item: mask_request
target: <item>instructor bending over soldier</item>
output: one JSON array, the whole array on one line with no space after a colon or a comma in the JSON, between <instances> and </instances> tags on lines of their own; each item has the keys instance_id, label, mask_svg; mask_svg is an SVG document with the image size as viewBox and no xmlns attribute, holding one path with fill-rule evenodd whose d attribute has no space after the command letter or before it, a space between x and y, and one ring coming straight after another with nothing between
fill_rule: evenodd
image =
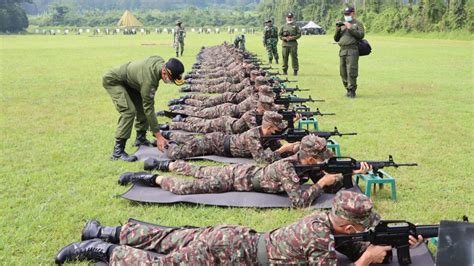
<instances>
[{"instance_id":1,"label":"instructor bending over soldier","mask_svg":"<svg viewBox=\"0 0 474 266\"><path fill-rule=\"evenodd\" d=\"M159 149L163 151L168 142L161 136L159 127L154 109L154 98L161 79L166 83L173 83L179 86L184 83L182 76L184 70L184 66L179 60L172 58L166 63L160 56L153 56L146 59L137 61L132 61L112 69L103 76L103 86L111 97L116 109L120 115L117 128L115 135L116 141L111 159L115 160L120 159L130 162L137 160L137 157L128 155L125 151L126 142L130 137L134 121L136 116L135 126L137 130L137 136L135 144L137 146L150 144L146 138L146 132L149 128L156 137Z\"/></svg>"}]
</instances>

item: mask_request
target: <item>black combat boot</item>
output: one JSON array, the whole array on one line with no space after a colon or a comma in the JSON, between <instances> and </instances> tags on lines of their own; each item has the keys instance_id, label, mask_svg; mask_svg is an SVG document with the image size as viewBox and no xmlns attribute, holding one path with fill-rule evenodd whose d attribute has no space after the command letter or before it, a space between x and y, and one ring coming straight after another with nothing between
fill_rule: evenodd
<instances>
[{"instance_id":1,"label":"black combat boot","mask_svg":"<svg viewBox=\"0 0 474 266\"><path fill-rule=\"evenodd\" d=\"M111 251L118 245L107 243L99 239L93 239L84 241L73 243L61 249L58 253L55 258L55 264L62 264L67 261L82 260L86 260L99 261L107 263L109 262Z\"/></svg>"},{"instance_id":2,"label":"black combat boot","mask_svg":"<svg viewBox=\"0 0 474 266\"><path fill-rule=\"evenodd\" d=\"M180 92L191 92L191 88L189 86L185 86L180 88Z\"/></svg>"},{"instance_id":3,"label":"black combat boot","mask_svg":"<svg viewBox=\"0 0 474 266\"><path fill-rule=\"evenodd\" d=\"M179 57L179 53L177 51L176 53L176 57Z\"/></svg>"},{"instance_id":4,"label":"black combat boot","mask_svg":"<svg viewBox=\"0 0 474 266\"><path fill-rule=\"evenodd\" d=\"M155 158L149 158L145 160L144 165L144 169L145 171L160 170L160 171L169 172L169 164L173 161L169 160L159 160Z\"/></svg>"},{"instance_id":5,"label":"black combat boot","mask_svg":"<svg viewBox=\"0 0 474 266\"><path fill-rule=\"evenodd\" d=\"M272 64L272 59L269 59L269 64Z\"/></svg>"},{"instance_id":6,"label":"black combat boot","mask_svg":"<svg viewBox=\"0 0 474 266\"><path fill-rule=\"evenodd\" d=\"M120 159L129 162L133 162L137 160L137 157L134 155L129 155L125 152L125 148L127 139L116 139L116 143L115 144L113 153L111 157L112 160L115 160Z\"/></svg>"},{"instance_id":7,"label":"black combat boot","mask_svg":"<svg viewBox=\"0 0 474 266\"><path fill-rule=\"evenodd\" d=\"M172 132L170 131L162 131L160 132L163 137L168 140L170 140L171 136L172 136Z\"/></svg>"},{"instance_id":8,"label":"black combat boot","mask_svg":"<svg viewBox=\"0 0 474 266\"><path fill-rule=\"evenodd\" d=\"M283 70L283 75L288 75L287 70Z\"/></svg>"},{"instance_id":9,"label":"black combat boot","mask_svg":"<svg viewBox=\"0 0 474 266\"><path fill-rule=\"evenodd\" d=\"M149 186L156 186L155 182L155 178L159 175L154 174L150 174L145 172L139 172L135 173L129 172L127 172L119 176L118 183L119 184L123 186L124 186L130 183L130 182L134 183L141 182Z\"/></svg>"},{"instance_id":10,"label":"black combat boot","mask_svg":"<svg viewBox=\"0 0 474 266\"><path fill-rule=\"evenodd\" d=\"M151 144L146 138L146 131L137 131L136 142L135 140L134 146L138 147L143 145L144 146L150 146Z\"/></svg>"},{"instance_id":11,"label":"black combat boot","mask_svg":"<svg viewBox=\"0 0 474 266\"><path fill-rule=\"evenodd\" d=\"M294 70L293 74L294 76L298 76L298 70Z\"/></svg>"},{"instance_id":12,"label":"black combat boot","mask_svg":"<svg viewBox=\"0 0 474 266\"><path fill-rule=\"evenodd\" d=\"M169 125L168 124L164 124L159 127L161 131L166 131L170 130Z\"/></svg>"},{"instance_id":13,"label":"black combat boot","mask_svg":"<svg viewBox=\"0 0 474 266\"><path fill-rule=\"evenodd\" d=\"M351 90L349 88L345 90L347 90L347 91L345 95L346 97L350 98L351 94Z\"/></svg>"},{"instance_id":14,"label":"black combat boot","mask_svg":"<svg viewBox=\"0 0 474 266\"><path fill-rule=\"evenodd\" d=\"M279 64L279 60L280 59L276 58L275 59L276 64Z\"/></svg>"},{"instance_id":15,"label":"black combat boot","mask_svg":"<svg viewBox=\"0 0 474 266\"><path fill-rule=\"evenodd\" d=\"M179 114L175 116L172 120L172 122L185 122L186 119L185 116L183 116Z\"/></svg>"},{"instance_id":16,"label":"black combat boot","mask_svg":"<svg viewBox=\"0 0 474 266\"><path fill-rule=\"evenodd\" d=\"M101 226L100 222L96 220L89 220L85 225L82 232L81 239L83 241L93 239L95 238L100 239L106 242L115 244L119 244L120 240L119 238L121 227L113 227Z\"/></svg>"},{"instance_id":17,"label":"black combat boot","mask_svg":"<svg viewBox=\"0 0 474 266\"><path fill-rule=\"evenodd\" d=\"M181 50L180 55L183 56L183 54L184 50Z\"/></svg>"}]
</instances>

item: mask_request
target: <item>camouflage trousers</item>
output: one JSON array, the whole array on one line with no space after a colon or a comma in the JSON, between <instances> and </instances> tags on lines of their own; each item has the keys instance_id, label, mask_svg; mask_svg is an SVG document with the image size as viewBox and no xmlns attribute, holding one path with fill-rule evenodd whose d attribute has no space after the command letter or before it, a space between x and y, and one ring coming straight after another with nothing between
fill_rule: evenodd
<instances>
[{"instance_id":1,"label":"camouflage trousers","mask_svg":"<svg viewBox=\"0 0 474 266\"><path fill-rule=\"evenodd\" d=\"M126 223L122 228L120 235L120 245L113 250L109 263L111 265L175 265L179 264L190 265L233 265L237 264L246 265L257 265L257 245L260 234L249 228L240 226L222 225L213 227L195 228L170 228L164 229L159 227L134 223ZM153 251L164 255L155 258L145 250Z\"/></svg>"},{"instance_id":2,"label":"camouflage trousers","mask_svg":"<svg viewBox=\"0 0 474 266\"><path fill-rule=\"evenodd\" d=\"M205 119L194 117L188 117L185 122L173 122L169 124L171 130L184 130L190 132L205 133L218 132L222 132L228 134L241 133L239 132L234 132L233 123L238 119L226 116L213 119Z\"/></svg>"},{"instance_id":3,"label":"camouflage trousers","mask_svg":"<svg viewBox=\"0 0 474 266\"><path fill-rule=\"evenodd\" d=\"M188 134L172 134L172 142L169 143L167 153L168 157L172 159L181 159L188 158L196 156L211 155L224 155L224 138L225 134L220 132L215 132L206 134L201 138Z\"/></svg>"},{"instance_id":4,"label":"camouflage trousers","mask_svg":"<svg viewBox=\"0 0 474 266\"><path fill-rule=\"evenodd\" d=\"M173 45L175 45L176 55L183 55L184 49L184 41L178 41Z\"/></svg>"},{"instance_id":5,"label":"camouflage trousers","mask_svg":"<svg viewBox=\"0 0 474 266\"><path fill-rule=\"evenodd\" d=\"M219 95L213 96L195 95L199 97L194 97L185 100L185 104L197 107L210 107L218 105L225 103L237 103L236 98L237 94L235 93L230 92L226 92Z\"/></svg>"},{"instance_id":6,"label":"camouflage trousers","mask_svg":"<svg viewBox=\"0 0 474 266\"><path fill-rule=\"evenodd\" d=\"M268 56L269 61L272 61L274 57L277 62L279 60L279 56L278 52L277 45L276 43L267 43L266 46L266 48Z\"/></svg>"},{"instance_id":7,"label":"camouflage trousers","mask_svg":"<svg viewBox=\"0 0 474 266\"><path fill-rule=\"evenodd\" d=\"M228 78L226 77L221 77L217 78L214 78L210 79L206 78L200 79L193 79L188 83L193 85L198 84L210 86L215 85L217 85L221 83L226 82Z\"/></svg>"},{"instance_id":8,"label":"camouflage trousers","mask_svg":"<svg viewBox=\"0 0 474 266\"><path fill-rule=\"evenodd\" d=\"M240 112L239 112L236 104L229 103L225 103L213 107L203 108L196 107L183 105L180 109L175 111L176 113L183 114L193 117L196 117L210 119L217 118L223 116L240 117Z\"/></svg>"},{"instance_id":9,"label":"camouflage trousers","mask_svg":"<svg viewBox=\"0 0 474 266\"><path fill-rule=\"evenodd\" d=\"M174 162L174 172L184 175L192 176L195 179L182 179L175 177L167 176L162 179L161 188L170 192L181 195L190 194L217 193L232 191L253 191L252 179L259 169L257 166L249 164L238 165L240 164L221 166L196 166L180 160Z\"/></svg>"},{"instance_id":10,"label":"camouflage trousers","mask_svg":"<svg viewBox=\"0 0 474 266\"><path fill-rule=\"evenodd\" d=\"M190 91L194 92L209 93L217 93L234 92L238 92L244 89L245 86L240 84L233 84L229 82L222 82L222 83L214 85L201 84L191 85L190 87Z\"/></svg>"}]
</instances>

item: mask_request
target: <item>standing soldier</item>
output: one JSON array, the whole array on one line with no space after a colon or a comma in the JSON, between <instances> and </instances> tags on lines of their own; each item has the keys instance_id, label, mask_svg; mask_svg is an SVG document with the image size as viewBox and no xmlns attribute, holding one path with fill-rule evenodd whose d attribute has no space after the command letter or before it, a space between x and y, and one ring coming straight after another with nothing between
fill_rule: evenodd
<instances>
[{"instance_id":1,"label":"standing soldier","mask_svg":"<svg viewBox=\"0 0 474 266\"><path fill-rule=\"evenodd\" d=\"M272 24L272 20L270 19L266 21L265 22L264 34L263 39L263 45L266 47L270 64L272 64L273 56L275 59L276 64L278 64L279 57L277 48L278 38L278 29Z\"/></svg>"},{"instance_id":2,"label":"standing soldier","mask_svg":"<svg viewBox=\"0 0 474 266\"><path fill-rule=\"evenodd\" d=\"M115 67L103 76L103 86L111 97L116 109L120 115L117 128L115 135L116 141L111 159L115 160L120 159L131 162L137 160L136 156L129 156L125 151L125 146L127 141L130 137L135 118L136 117L135 127L137 128L136 146L149 144L146 138L146 133L149 128L155 136L160 150L164 150L167 142L160 133L158 122L154 110L154 98L161 79L166 83L173 83L179 86L184 83L182 76L184 70L184 66L178 59L172 58L166 63L160 56L152 56L147 59L129 62L123 65Z\"/></svg>"},{"instance_id":3,"label":"standing soldier","mask_svg":"<svg viewBox=\"0 0 474 266\"><path fill-rule=\"evenodd\" d=\"M239 50L245 51L245 44L246 40L245 39L245 35L243 34L241 35L239 35L235 38L234 43L235 47L241 49Z\"/></svg>"},{"instance_id":4,"label":"standing soldier","mask_svg":"<svg viewBox=\"0 0 474 266\"><path fill-rule=\"evenodd\" d=\"M176 27L174 31L174 41L173 46L175 47L176 51L176 56L179 57L179 55L183 56L184 46L185 30L183 26L182 27L182 23L179 19L176 23Z\"/></svg>"},{"instance_id":5,"label":"standing soldier","mask_svg":"<svg viewBox=\"0 0 474 266\"><path fill-rule=\"evenodd\" d=\"M340 74L343 83L347 91L346 96L350 98L355 98L356 96L358 69L359 52L358 47L359 41L363 39L364 35L364 27L362 23L355 19L355 9L352 7L347 7L344 11L344 22L338 22L336 25L336 31L334 39L339 44L340 48L339 56L340 58Z\"/></svg>"},{"instance_id":6,"label":"standing soldier","mask_svg":"<svg viewBox=\"0 0 474 266\"><path fill-rule=\"evenodd\" d=\"M298 76L297 75L299 69L297 49L298 47L297 39L301 38L301 31L294 21L294 15L292 12L288 12L286 18L286 24L281 27L279 34L279 36L282 41L282 47L283 65L282 67L284 75L287 75L288 65L288 59L291 54L292 60L292 67L294 71L294 76Z\"/></svg>"}]
</instances>

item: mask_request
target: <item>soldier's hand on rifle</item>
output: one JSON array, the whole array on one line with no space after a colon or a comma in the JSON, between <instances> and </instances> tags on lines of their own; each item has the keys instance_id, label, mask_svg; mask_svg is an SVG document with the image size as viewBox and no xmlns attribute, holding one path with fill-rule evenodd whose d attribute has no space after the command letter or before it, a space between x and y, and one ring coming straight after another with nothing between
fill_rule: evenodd
<instances>
[{"instance_id":1,"label":"soldier's hand on rifle","mask_svg":"<svg viewBox=\"0 0 474 266\"><path fill-rule=\"evenodd\" d=\"M354 169L353 174L368 174L366 173L372 170L372 166L368 164L366 163L368 162L361 162L361 166L359 170L355 170Z\"/></svg>"},{"instance_id":2,"label":"soldier's hand on rifle","mask_svg":"<svg viewBox=\"0 0 474 266\"><path fill-rule=\"evenodd\" d=\"M302 118L302 115L298 113L297 113L294 118L293 122L296 122Z\"/></svg>"},{"instance_id":3,"label":"soldier's hand on rifle","mask_svg":"<svg viewBox=\"0 0 474 266\"><path fill-rule=\"evenodd\" d=\"M324 171L322 172L325 174L317 183L322 187L324 187L332 185L339 179L341 178L341 174L330 174Z\"/></svg>"},{"instance_id":4,"label":"soldier's hand on rifle","mask_svg":"<svg viewBox=\"0 0 474 266\"><path fill-rule=\"evenodd\" d=\"M414 236L410 235L409 238L409 243L411 248L415 248L416 247L424 241L423 237L420 235L418 235L418 239L417 240Z\"/></svg>"},{"instance_id":5,"label":"soldier's hand on rifle","mask_svg":"<svg viewBox=\"0 0 474 266\"><path fill-rule=\"evenodd\" d=\"M368 265L372 263L382 263L387 253L387 251L391 250L393 248L390 246L383 246L369 245L366 250L358 261L356 261L355 265Z\"/></svg>"},{"instance_id":6,"label":"soldier's hand on rifle","mask_svg":"<svg viewBox=\"0 0 474 266\"><path fill-rule=\"evenodd\" d=\"M284 144L278 149L275 151L279 154L282 154L286 152L288 153L292 153L293 154L294 147L295 143L286 143Z\"/></svg>"},{"instance_id":7,"label":"soldier's hand on rifle","mask_svg":"<svg viewBox=\"0 0 474 266\"><path fill-rule=\"evenodd\" d=\"M157 148L162 152L164 152L168 147L168 140L167 140L162 136L160 132L157 132L155 135L157 142Z\"/></svg>"},{"instance_id":8,"label":"soldier's hand on rifle","mask_svg":"<svg viewBox=\"0 0 474 266\"><path fill-rule=\"evenodd\" d=\"M348 22L344 22L344 24L347 29L351 29L352 28L352 24Z\"/></svg>"}]
</instances>

